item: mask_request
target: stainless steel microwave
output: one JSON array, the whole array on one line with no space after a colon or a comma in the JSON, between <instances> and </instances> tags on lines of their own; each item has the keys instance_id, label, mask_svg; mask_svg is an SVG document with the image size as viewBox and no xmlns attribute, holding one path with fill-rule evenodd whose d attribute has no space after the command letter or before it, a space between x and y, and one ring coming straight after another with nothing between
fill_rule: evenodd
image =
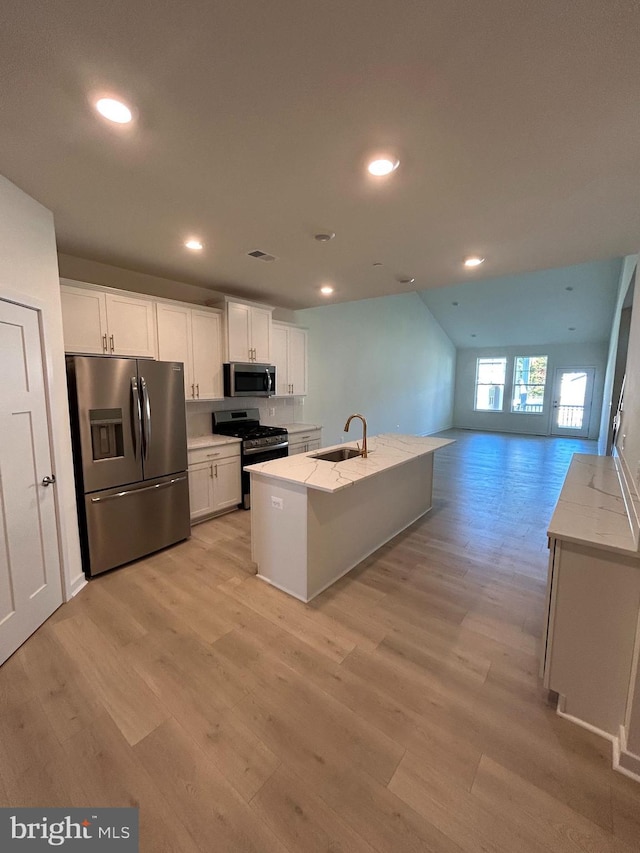
<instances>
[{"instance_id":1,"label":"stainless steel microwave","mask_svg":"<svg viewBox=\"0 0 640 853\"><path fill-rule=\"evenodd\" d=\"M255 363L243 363L233 362L223 364L224 374L224 397L266 397L276 394L276 369L274 365Z\"/></svg>"}]
</instances>

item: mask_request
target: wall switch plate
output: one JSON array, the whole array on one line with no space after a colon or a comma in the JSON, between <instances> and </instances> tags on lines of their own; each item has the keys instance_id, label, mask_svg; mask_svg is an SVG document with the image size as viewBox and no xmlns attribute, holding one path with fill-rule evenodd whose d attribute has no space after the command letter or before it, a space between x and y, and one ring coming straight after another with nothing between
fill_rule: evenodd
<instances>
[{"instance_id":1,"label":"wall switch plate","mask_svg":"<svg viewBox=\"0 0 640 853\"><path fill-rule=\"evenodd\" d=\"M269 411L269 415L270 417L274 417L275 415L275 407L270 407L268 411Z\"/></svg>"},{"instance_id":2,"label":"wall switch plate","mask_svg":"<svg viewBox=\"0 0 640 853\"><path fill-rule=\"evenodd\" d=\"M282 497L271 496L271 505L273 509L283 510L284 503Z\"/></svg>"}]
</instances>

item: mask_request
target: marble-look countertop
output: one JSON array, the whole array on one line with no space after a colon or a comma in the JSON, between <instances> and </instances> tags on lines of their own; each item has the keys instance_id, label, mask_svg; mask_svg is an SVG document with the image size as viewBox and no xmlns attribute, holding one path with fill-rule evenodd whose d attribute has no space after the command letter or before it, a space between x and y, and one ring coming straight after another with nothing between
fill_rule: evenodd
<instances>
[{"instance_id":1,"label":"marble-look countertop","mask_svg":"<svg viewBox=\"0 0 640 853\"><path fill-rule=\"evenodd\" d=\"M213 434L190 438L187 441L187 449L190 450L230 444L238 444L242 441L239 438Z\"/></svg>"},{"instance_id":2,"label":"marble-look countertop","mask_svg":"<svg viewBox=\"0 0 640 853\"><path fill-rule=\"evenodd\" d=\"M586 545L592 545L625 553L638 554L638 546L631 527L615 462L612 457L574 454L557 504L547 532L550 537Z\"/></svg>"},{"instance_id":3,"label":"marble-look countertop","mask_svg":"<svg viewBox=\"0 0 640 853\"><path fill-rule=\"evenodd\" d=\"M277 426L281 426L287 430L289 434L293 434L300 433L313 430L322 429L322 426L313 424L303 423L286 423Z\"/></svg>"},{"instance_id":4,"label":"marble-look countertop","mask_svg":"<svg viewBox=\"0 0 640 853\"><path fill-rule=\"evenodd\" d=\"M451 440L407 435L383 434L368 439L368 455L366 459L359 457L334 463L312 458L318 453L346 447L356 448L356 441L342 444L307 453L299 454L245 467L249 472L264 474L274 479L297 484L327 492L337 492L367 478L435 451L454 442Z\"/></svg>"}]
</instances>

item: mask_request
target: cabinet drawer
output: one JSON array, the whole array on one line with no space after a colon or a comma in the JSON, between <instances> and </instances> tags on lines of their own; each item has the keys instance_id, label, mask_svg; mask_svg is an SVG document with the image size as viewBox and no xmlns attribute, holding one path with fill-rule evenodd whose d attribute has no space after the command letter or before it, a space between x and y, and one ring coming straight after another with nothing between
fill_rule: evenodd
<instances>
[{"instance_id":1,"label":"cabinet drawer","mask_svg":"<svg viewBox=\"0 0 640 853\"><path fill-rule=\"evenodd\" d=\"M240 456L240 443L237 444L213 446L188 450L188 465L192 465L204 462L218 461Z\"/></svg>"}]
</instances>

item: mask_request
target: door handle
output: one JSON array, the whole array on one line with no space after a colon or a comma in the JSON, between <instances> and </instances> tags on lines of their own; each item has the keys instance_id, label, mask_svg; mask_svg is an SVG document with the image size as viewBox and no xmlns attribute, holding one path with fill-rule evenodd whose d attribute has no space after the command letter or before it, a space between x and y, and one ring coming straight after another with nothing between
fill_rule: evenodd
<instances>
[{"instance_id":1,"label":"door handle","mask_svg":"<svg viewBox=\"0 0 640 853\"><path fill-rule=\"evenodd\" d=\"M131 391L134 409L132 417L132 432L134 457L137 458L138 452L138 446L143 444L141 435L142 429L142 414L141 405L138 387L137 376L131 378Z\"/></svg>"},{"instance_id":2,"label":"door handle","mask_svg":"<svg viewBox=\"0 0 640 853\"><path fill-rule=\"evenodd\" d=\"M145 460L148 458L149 448L151 437L151 412L149 395L145 379L142 375L140 378L140 386L142 398L143 414L143 423L144 445L143 457Z\"/></svg>"},{"instance_id":3,"label":"door handle","mask_svg":"<svg viewBox=\"0 0 640 853\"><path fill-rule=\"evenodd\" d=\"M56 482L56 478L54 474L52 474L52 475L44 477L41 482L42 486L46 487Z\"/></svg>"}]
</instances>

